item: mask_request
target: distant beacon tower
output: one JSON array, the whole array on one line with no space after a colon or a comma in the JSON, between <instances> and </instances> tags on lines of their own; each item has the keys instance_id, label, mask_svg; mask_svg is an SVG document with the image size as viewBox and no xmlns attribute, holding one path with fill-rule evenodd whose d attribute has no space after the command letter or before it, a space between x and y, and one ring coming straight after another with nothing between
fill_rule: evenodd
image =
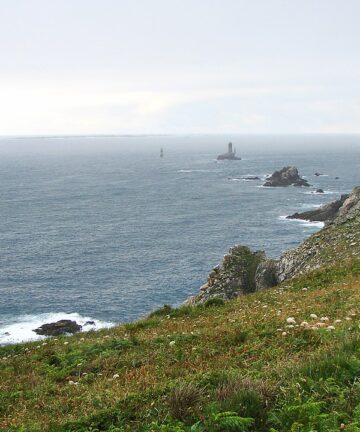
<instances>
[{"instance_id":1,"label":"distant beacon tower","mask_svg":"<svg viewBox=\"0 0 360 432\"><path fill-rule=\"evenodd\" d=\"M160 153L160 157L162 158L164 156L163 149L164 148L161 148Z\"/></svg>"},{"instance_id":2,"label":"distant beacon tower","mask_svg":"<svg viewBox=\"0 0 360 432\"><path fill-rule=\"evenodd\" d=\"M232 142L229 142L228 145L228 151L229 155L231 153L233 153L232 148Z\"/></svg>"}]
</instances>

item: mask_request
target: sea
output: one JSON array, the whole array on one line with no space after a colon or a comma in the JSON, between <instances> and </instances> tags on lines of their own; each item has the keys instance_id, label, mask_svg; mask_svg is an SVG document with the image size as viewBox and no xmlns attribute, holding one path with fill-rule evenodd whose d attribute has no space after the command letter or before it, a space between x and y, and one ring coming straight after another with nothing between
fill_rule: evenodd
<instances>
[{"instance_id":1,"label":"sea","mask_svg":"<svg viewBox=\"0 0 360 432\"><path fill-rule=\"evenodd\" d=\"M189 296L196 294L212 268L219 263L230 247L236 244L244 244L255 250L265 250L269 256L278 257L286 250L296 247L307 237L322 228L322 224L295 220L286 220L285 216L297 211L305 211L337 198L359 184L360 137L297 137L165 136L143 136L52 137L12 137L0 139L0 345L42 339L32 331L43 324L61 319L73 319L84 326L84 332L138 319L164 304L178 306ZM301 187L269 188L263 187L266 176L286 165L295 165L312 186L308 188ZM226 150L230 137L243 160L235 161L217 161L216 156ZM316 188L323 188L324 194L315 193ZM259 180L245 180L250 176L259 177ZM160 159L160 148L164 150L164 157Z\"/></svg>"}]
</instances>

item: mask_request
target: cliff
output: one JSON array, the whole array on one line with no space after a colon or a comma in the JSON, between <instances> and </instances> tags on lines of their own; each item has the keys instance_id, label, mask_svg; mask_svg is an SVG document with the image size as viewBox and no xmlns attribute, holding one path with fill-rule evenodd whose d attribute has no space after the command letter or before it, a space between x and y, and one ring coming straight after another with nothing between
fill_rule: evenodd
<instances>
[{"instance_id":1,"label":"cliff","mask_svg":"<svg viewBox=\"0 0 360 432\"><path fill-rule=\"evenodd\" d=\"M230 249L229 253L224 256L222 263L210 272L207 281L200 289L199 294L187 300L189 304L203 303L213 298L219 298L223 300L229 300L240 295L258 291L275 285L286 280L312 271L324 266L328 266L348 258L350 253L352 257L360 256L360 186L354 188L353 192L330 204L326 204L315 211L318 218L327 222L327 226L303 242L298 248L284 253L279 260L273 260L267 257L264 251L252 252L248 247L239 245Z\"/></svg>"}]
</instances>

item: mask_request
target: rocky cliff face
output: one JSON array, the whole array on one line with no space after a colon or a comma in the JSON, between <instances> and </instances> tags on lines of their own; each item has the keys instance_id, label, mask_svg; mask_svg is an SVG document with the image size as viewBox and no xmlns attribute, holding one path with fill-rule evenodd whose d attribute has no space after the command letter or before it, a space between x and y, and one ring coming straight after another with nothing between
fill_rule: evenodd
<instances>
[{"instance_id":1,"label":"rocky cliff face","mask_svg":"<svg viewBox=\"0 0 360 432\"><path fill-rule=\"evenodd\" d=\"M212 298L219 298L226 301L241 295L257 291L264 288L276 285L277 281L275 271L275 262L268 259L263 251L252 252L247 246L237 245L230 249L228 253L224 257L222 263L214 268L208 276L207 282L200 288L200 294L190 299L190 303L203 303Z\"/></svg>"},{"instance_id":2,"label":"rocky cliff face","mask_svg":"<svg viewBox=\"0 0 360 432\"><path fill-rule=\"evenodd\" d=\"M239 245L231 248L228 254L224 256L223 262L209 274L207 282L200 289L200 293L187 301L191 304L203 303L212 298L221 298L225 301L238 296L274 286L286 280L320 268L351 259L360 259L360 186L353 189L353 191L343 202L336 212L336 217L324 228L304 241L298 248L284 253L279 260L273 260L266 257L265 252L261 251L252 252L248 247Z\"/></svg>"},{"instance_id":3,"label":"rocky cliff face","mask_svg":"<svg viewBox=\"0 0 360 432\"><path fill-rule=\"evenodd\" d=\"M288 166L289 167L284 167L280 170L274 172L271 176L267 178L267 180L263 186L270 187L285 187L290 185L299 186L310 186L307 180L303 179L299 174L297 168Z\"/></svg>"},{"instance_id":4,"label":"rocky cliff face","mask_svg":"<svg viewBox=\"0 0 360 432\"><path fill-rule=\"evenodd\" d=\"M336 213L336 217L332 221L328 221L328 225L320 231L307 239L298 248L284 253L280 258L277 265L278 269L277 274L280 282L293 277L303 274L321 267L327 265L347 259L351 259L356 257L360 257L360 186L357 186L345 200Z\"/></svg>"}]
</instances>

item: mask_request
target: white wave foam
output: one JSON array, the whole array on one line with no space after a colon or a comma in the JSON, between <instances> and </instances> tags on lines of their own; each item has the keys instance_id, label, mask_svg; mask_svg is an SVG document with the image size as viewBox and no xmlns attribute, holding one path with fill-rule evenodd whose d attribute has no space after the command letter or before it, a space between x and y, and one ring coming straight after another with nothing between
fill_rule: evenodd
<instances>
[{"instance_id":1,"label":"white wave foam","mask_svg":"<svg viewBox=\"0 0 360 432\"><path fill-rule=\"evenodd\" d=\"M312 228L312 227L317 228L322 228L326 225L325 224L324 222L315 222L311 221L299 220L300 224L305 227Z\"/></svg>"},{"instance_id":2,"label":"white wave foam","mask_svg":"<svg viewBox=\"0 0 360 432\"><path fill-rule=\"evenodd\" d=\"M337 195L341 195L341 192L337 191L333 191L326 190L325 189L323 193L319 193L315 191L310 191L304 192L305 194L310 195L315 195L319 196L324 195L331 195L335 194Z\"/></svg>"},{"instance_id":3,"label":"white wave foam","mask_svg":"<svg viewBox=\"0 0 360 432\"><path fill-rule=\"evenodd\" d=\"M294 218L288 219L286 215L282 215L278 217L279 220L283 220L283 221L299 223L300 225L311 228L312 227L323 228L325 224L323 223L325 222L321 222L315 221L317 222Z\"/></svg>"},{"instance_id":4,"label":"white wave foam","mask_svg":"<svg viewBox=\"0 0 360 432\"><path fill-rule=\"evenodd\" d=\"M314 208L318 208L322 206L324 204L301 204L301 208L305 208L309 209Z\"/></svg>"},{"instance_id":5,"label":"white wave foam","mask_svg":"<svg viewBox=\"0 0 360 432\"><path fill-rule=\"evenodd\" d=\"M179 173L197 173L195 172L204 173L211 173L216 172L215 170L201 169L181 169L176 171Z\"/></svg>"},{"instance_id":6,"label":"white wave foam","mask_svg":"<svg viewBox=\"0 0 360 432\"><path fill-rule=\"evenodd\" d=\"M97 320L86 316L82 316L77 313L66 313L58 312L56 313L47 313L36 315L27 315L19 316L7 323L0 325L0 345L10 344L33 341L46 339L46 336L37 335L33 330L44 324L64 319L74 320L83 327L81 331L97 330L112 327L114 323ZM93 324L85 324L89 321L95 322Z\"/></svg>"}]
</instances>

